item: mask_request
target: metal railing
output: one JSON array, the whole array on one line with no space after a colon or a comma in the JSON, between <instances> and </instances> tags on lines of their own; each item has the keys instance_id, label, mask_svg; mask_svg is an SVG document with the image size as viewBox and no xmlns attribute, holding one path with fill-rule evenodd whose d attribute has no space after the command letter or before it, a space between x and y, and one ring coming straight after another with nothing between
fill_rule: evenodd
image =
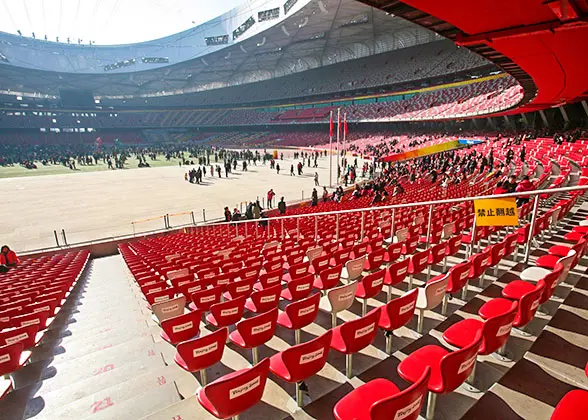
<instances>
[{"instance_id":1,"label":"metal railing","mask_svg":"<svg viewBox=\"0 0 588 420\"><path fill-rule=\"evenodd\" d=\"M310 218L315 218L315 238L318 233L318 217L336 216L336 230L338 235L339 227L339 217L346 214L357 213L362 213L362 231L365 225L364 221L365 213L374 212L392 211L390 216L391 230L391 237L394 233L396 210L408 208L423 207L428 207L427 245L430 241L432 217L435 206L486 199L530 197L534 199L531 215L531 226L524 261L528 261L531 248L529 244L534 236L534 228L539 208L539 197L545 194L550 196L561 193L588 190L588 185L578 186L536 190L527 192L521 192L497 195L485 195L469 197L465 197L428 201L420 201L409 203L321 212L270 217L262 219L250 219L226 222L221 219L206 220L205 216L202 222L195 221L194 212L185 212L173 214L168 214L147 219L145 220L163 220L163 227L143 232L135 232L131 234L112 236L104 238L72 243L66 243L65 230L61 230L61 236L64 244L59 244L57 232L55 232L57 247L32 250L22 254L29 254L43 252L69 247L86 246L101 242L124 240L149 236L157 234L176 232L182 229L193 227L197 228L231 226L236 227L238 233L238 225L257 224L262 220L267 223L267 230L276 223L282 223L287 220ZM169 217L175 215L190 215L191 222L176 226L170 226ZM135 226L133 221L133 230Z\"/></svg>"}]
</instances>

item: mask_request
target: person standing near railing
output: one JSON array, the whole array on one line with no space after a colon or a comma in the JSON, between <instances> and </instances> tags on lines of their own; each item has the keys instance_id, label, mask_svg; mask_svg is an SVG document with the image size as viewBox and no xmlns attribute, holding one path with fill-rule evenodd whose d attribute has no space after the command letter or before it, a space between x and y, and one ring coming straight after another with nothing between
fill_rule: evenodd
<instances>
[{"instance_id":1,"label":"person standing near railing","mask_svg":"<svg viewBox=\"0 0 588 420\"><path fill-rule=\"evenodd\" d=\"M523 179L518 185L516 188L516 192L529 192L534 190L535 188L534 184L530 181L530 180L528 175L523 178ZM529 202L530 198L529 196L523 196L525 197L521 197L517 198L517 207L519 207L524 204L528 202Z\"/></svg>"}]
</instances>

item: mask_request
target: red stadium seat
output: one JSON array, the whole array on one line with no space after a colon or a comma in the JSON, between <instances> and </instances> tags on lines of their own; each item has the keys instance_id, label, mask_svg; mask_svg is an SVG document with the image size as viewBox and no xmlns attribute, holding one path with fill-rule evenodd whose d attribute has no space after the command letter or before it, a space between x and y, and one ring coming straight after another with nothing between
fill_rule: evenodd
<instances>
[{"instance_id":1,"label":"red stadium seat","mask_svg":"<svg viewBox=\"0 0 588 420\"><path fill-rule=\"evenodd\" d=\"M385 305L381 309L379 324L378 324L381 329L385 331L386 339L386 353L391 354L393 331L407 324L413 317L416 307L416 303L418 296L418 289L414 289L401 296L390 301Z\"/></svg>"},{"instance_id":2,"label":"red stadium seat","mask_svg":"<svg viewBox=\"0 0 588 420\"><path fill-rule=\"evenodd\" d=\"M346 374L348 378L352 378L352 361L353 353L357 353L372 343L375 337L380 317L380 308L376 308L360 318L348 321L332 330L333 331L330 347L346 355Z\"/></svg>"},{"instance_id":3,"label":"red stadium seat","mask_svg":"<svg viewBox=\"0 0 588 420\"><path fill-rule=\"evenodd\" d=\"M174 360L181 368L189 372L200 372L201 384L203 387L207 382L206 368L218 363L221 359L223 354L228 335L228 331L225 327L204 336L183 342L177 345L177 351Z\"/></svg>"},{"instance_id":4,"label":"red stadium seat","mask_svg":"<svg viewBox=\"0 0 588 420\"><path fill-rule=\"evenodd\" d=\"M383 269L376 272L367 275L360 280L357 289L356 293L356 297L362 299L362 316L366 315L367 309L367 300L373 298L379 294L383 288L384 280L387 270Z\"/></svg>"},{"instance_id":5,"label":"red stadium seat","mask_svg":"<svg viewBox=\"0 0 588 420\"><path fill-rule=\"evenodd\" d=\"M266 358L255 366L243 369L224 376L207 385L198 391L198 400L203 407L214 416L220 419L234 418L259 402L263 395L269 371L270 361Z\"/></svg>"},{"instance_id":6,"label":"red stadium seat","mask_svg":"<svg viewBox=\"0 0 588 420\"><path fill-rule=\"evenodd\" d=\"M471 373L475 365L479 348L482 342L482 334L480 331L469 345L453 352L449 351L442 347L434 345L428 345L420 348L407 356L398 366L397 370L401 377L408 381L415 383L419 381L427 367L431 367L431 374L428 383L429 394L428 398L426 418L433 419L435 409L437 394L443 394L451 392L461 385Z\"/></svg>"},{"instance_id":7,"label":"red stadium seat","mask_svg":"<svg viewBox=\"0 0 588 420\"><path fill-rule=\"evenodd\" d=\"M252 363L255 365L258 361L258 354L257 347L263 345L273 337L277 325L278 311L277 306L267 312L242 320L236 324L236 330L229 334L229 340L238 346L245 349L252 348Z\"/></svg>"},{"instance_id":8,"label":"red stadium seat","mask_svg":"<svg viewBox=\"0 0 588 420\"><path fill-rule=\"evenodd\" d=\"M392 382L382 378L374 379L350 392L337 402L333 410L333 414L336 420L387 420L392 419L417 420L424 402L430 378L430 368L427 367L417 381L402 391Z\"/></svg>"},{"instance_id":9,"label":"red stadium seat","mask_svg":"<svg viewBox=\"0 0 588 420\"><path fill-rule=\"evenodd\" d=\"M279 301L282 290L281 284L276 284L276 285L253 292L246 302L245 306L249 311L257 313L261 313L266 312L278 306Z\"/></svg>"},{"instance_id":10,"label":"red stadium seat","mask_svg":"<svg viewBox=\"0 0 588 420\"><path fill-rule=\"evenodd\" d=\"M246 299L243 295L235 299L215 304L210 307L210 313L206 315L206 321L218 328L231 326L237 323L242 318L244 310Z\"/></svg>"},{"instance_id":11,"label":"red stadium seat","mask_svg":"<svg viewBox=\"0 0 588 420\"><path fill-rule=\"evenodd\" d=\"M305 276L295 279L290 280L287 284L287 287L281 292L281 297L289 301L296 301L307 297L311 293L314 281L314 274L306 274Z\"/></svg>"},{"instance_id":12,"label":"red stadium seat","mask_svg":"<svg viewBox=\"0 0 588 420\"><path fill-rule=\"evenodd\" d=\"M306 298L296 301L287 305L284 311L278 315L278 324L283 327L295 331L295 340L297 344L300 343L300 329L314 322L319 310L320 294L316 293Z\"/></svg>"},{"instance_id":13,"label":"red stadium seat","mask_svg":"<svg viewBox=\"0 0 588 420\"><path fill-rule=\"evenodd\" d=\"M302 396L301 383L306 379L316 374L325 366L333 334L332 330L328 330L326 333L312 340L302 344L298 344L280 352L270 358L270 368L271 372L280 378L288 382L296 384L296 394L295 399L299 407L303 405Z\"/></svg>"},{"instance_id":14,"label":"red stadium seat","mask_svg":"<svg viewBox=\"0 0 588 420\"><path fill-rule=\"evenodd\" d=\"M169 343L174 345L198 336L200 331L200 323L202 316L202 311L191 311L187 313L176 317L167 319L161 322L162 330L160 334L163 339Z\"/></svg>"}]
</instances>

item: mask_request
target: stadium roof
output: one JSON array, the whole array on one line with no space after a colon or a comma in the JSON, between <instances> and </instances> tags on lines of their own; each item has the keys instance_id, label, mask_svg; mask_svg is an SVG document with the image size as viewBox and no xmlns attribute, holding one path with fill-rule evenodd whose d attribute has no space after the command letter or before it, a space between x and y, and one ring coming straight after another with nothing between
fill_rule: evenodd
<instances>
[{"instance_id":1,"label":"stadium roof","mask_svg":"<svg viewBox=\"0 0 588 420\"><path fill-rule=\"evenodd\" d=\"M407 19L439 33L483 56L501 67L514 76L525 90L525 96L519 108L505 112L510 113L532 111L559 106L588 98L588 79L585 72L588 64L588 2L584 0L539 1L535 0L485 0L481 1L455 0L448 2L436 2L424 0L360 0L366 3Z\"/></svg>"},{"instance_id":2,"label":"stadium roof","mask_svg":"<svg viewBox=\"0 0 588 420\"><path fill-rule=\"evenodd\" d=\"M145 43L119 46L78 45L52 42L0 33L0 73L2 93L49 95L58 95L61 89L88 90L98 97L153 96L193 92L269 79L326 65L429 42L441 38L437 34L406 21L389 15L382 11L352 0L251 0L212 20L178 34Z\"/></svg>"}]
</instances>

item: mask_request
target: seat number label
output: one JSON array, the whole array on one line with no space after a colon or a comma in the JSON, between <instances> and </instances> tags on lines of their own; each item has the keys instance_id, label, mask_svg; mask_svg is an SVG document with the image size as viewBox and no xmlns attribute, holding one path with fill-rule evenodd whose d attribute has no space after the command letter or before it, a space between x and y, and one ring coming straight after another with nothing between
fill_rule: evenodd
<instances>
[{"instance_id":1,"label":"seat number label","mask_svg":"<svg viewBox=\"0 0 588 420\"><path fill-rule=\"evenodd\" d=\"M458 370L458 374L460 374L464 372L472 367L476 361L477 355L474 355L469 359L463 362L460 366Z\"/></svg>"},{"instance_id":2,"label":"seat number label","mask_svg":"<svg viewBox=\"0 0 588 420\"><path fill-rule=\"evenodd\" d=\"M357 339L369 334L374 331L375 327L375 323L371 325L367 326L360 329L356 330L355 335L355 339Z\"/></svg>"},{"instance_id":3,"label":"seat number label","mask_svg":"<svg viewBox=\"0 0 588 420\"><path fill-rule=\"evenodd\" d=\"M242 385L232 389L230 389L229 394L229 399L231 400L240 397L256 388L260 386L261 382L261 378L262 377L258 376L250 381Z\"/></svg>"},{"instance_id":4,"label":"seat number label","mask_svg":"<svg viewBox=\"0 0 588 420\"><path fill-rule=\"evenodd\" d=\"M413 310L416 304L416 302L412 302L408 304L401 307L399 311L399 315L401 315Z\"/></svg>"},{"instance_id":5,"label":"seat number label","mask_svg":"<svg viewBox=\"0 0 588 420\"><path fill-rule=\"evenodd\" d=\"M324 352L324 348L319 349L313 352L301 355L300 360L300 365L310 363L314 361L323 357Z\"/></svg>"},{"instance_id":6,"label":"seat number label","mask_svg":"<svg viewBox=\"0 0 588 420\"><path fill-rule=\"evenodd\" d=\"M423 397L419 395L419 398L407 406L398 410L395 415L394 420L402 420L408 417L421 407Z\"/></svg>"},{"instance_id":7,"label":"seat number label","mask_svg":"<svg viewBox=\"0 0 588 420\"><path fill-rule=\"evenodd\" d=\"M509 333L511 331L512 325L512 321L510 324L504 325L500 327L497 333L497 336L502 336Z\"/></svg>"},{"instance_id":8,"label":"seat number label","mask_svg":"<svg viewBox=\"0 0 588 420\"><path fill-rule=\"evenodd\" d=\"M218 348L218 343L216 342L209 345L202 347L197 348L193 350L193 357L200 357L213 352L217 350Z\"/></svg>"},{"instance_id":9,"label":"seat number label","mask_svg":"<svg viewBox=\"0 0 588 420\"><path fill-rule=\"evenodd\" d=\"M173 333L176 333L187 330L193 327L193 323L194 322L190 321L189 322L182 324L174 326L172 328Z\"/></svg>"},{"instance_id":10,"label":"seat number label","mask_svg":"<svg viewBox=\"0 0 588 420\"><path fill-rule=\"evenodd\" d=\"M253 327L251 331L251 334L254 335L270 330L272 325L271 321L261 325Z\"/></svg>"}]
</instances>

